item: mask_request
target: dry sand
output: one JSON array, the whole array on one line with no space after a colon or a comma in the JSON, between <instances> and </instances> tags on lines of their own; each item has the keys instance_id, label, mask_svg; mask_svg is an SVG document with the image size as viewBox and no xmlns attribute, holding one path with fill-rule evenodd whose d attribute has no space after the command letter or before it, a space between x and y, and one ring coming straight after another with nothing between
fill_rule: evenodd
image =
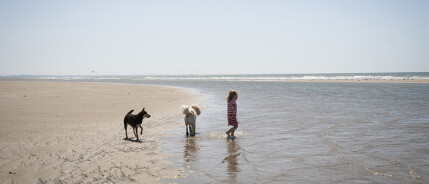
<instances>
[{"instance_id":1,"label":"dry sand","mask_svg":"<svg viewBox=\"0 0 429 184\"><path fill-rule=\"evenodd\" d=\"M14 82L0 81L0 182L5 183L99 183L107 182L122 183L158 183L167 178L181 177L181 168L173 168L171 162L165 159L171 156L160 148L160 142L162 137L168 136L164 130L171 130L183 125L182 116L179 109L182 104L196 103L201 99L188 89L152 86L117 84L57 82ZM126 140L123 125L123 117L130 109L135 109L134 115L141 110L143 106L152 117L143 121L143 136L139 135L141 142ZM132 130L129 126L128 131L129 137L135 140Z\"/></svg>"}]
</instances>

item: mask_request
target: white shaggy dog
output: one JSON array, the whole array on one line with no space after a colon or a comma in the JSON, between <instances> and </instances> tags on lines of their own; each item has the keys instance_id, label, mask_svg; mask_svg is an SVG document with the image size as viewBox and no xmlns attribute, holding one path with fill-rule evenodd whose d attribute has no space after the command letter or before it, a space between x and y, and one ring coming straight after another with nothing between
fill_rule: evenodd
<instances>
[{"instance_id":1,"label":"white shaggy dog","mask_svg":"<svg viewBox=\"0 0 429 184\"><path fill-rule=\"evenodd\" d=\"M184 118L186 129L186 136L188 136L190 131L190 135L192 136L195 136L195 132L196 120L197 116L201 113L200 109L198 105L193 105L189 106L183 105L181 108L183 112L184 115L185 113L185 118ZM189 133L188 131L189 128Z\"/></svg>"}]
</instances>

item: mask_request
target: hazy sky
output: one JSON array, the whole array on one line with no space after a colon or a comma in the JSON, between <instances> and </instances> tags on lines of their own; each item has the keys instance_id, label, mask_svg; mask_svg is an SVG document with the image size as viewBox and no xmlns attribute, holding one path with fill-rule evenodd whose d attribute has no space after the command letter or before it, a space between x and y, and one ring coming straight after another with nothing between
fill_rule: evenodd
<instances>
[{"instance_id":1,"label":"hazy sky","mask_svg":"<svg viewBox=\"0 0 429 184\"><path fill-rule=\"evenodd\" d=\"M93 70L98 74L214 74L307 73L390 72L429 72L429 1L408 0L398 1L393 0L315 1L300 0L294 1L280 0L276 1L266 0L255 1L251 0L236 1L232 0L203 0L187 1L173 0L169 1L157 0L149 1L131 0L90 0L50 1L0 0L0 75L22 74L65 75L87 75Z\"/></svg>"}]
</instances>

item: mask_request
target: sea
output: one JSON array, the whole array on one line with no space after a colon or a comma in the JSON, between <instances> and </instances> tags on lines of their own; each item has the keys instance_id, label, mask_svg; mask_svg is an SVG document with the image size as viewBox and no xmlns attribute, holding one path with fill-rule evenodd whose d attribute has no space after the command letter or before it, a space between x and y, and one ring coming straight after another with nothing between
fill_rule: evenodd
<instances>
[{"instance_id":1,"label":"sea","mask_svg":"<svg viewBox=\"0 0 429 184\"><path fill-rule=\"evenodd\" d=\"M198 103L203 111L197 120L196 137L186 137L184 126L170 132L171 136L163 138L162 145L172 156L168 159L173 162L173 167L180 168L182 177L164 180L168 183L356 183L429 183L429 83L389 83L388 80L408 80L429 79L429 72L420 73L364 73L342 74L292 74L220 75L137 75L123 76L117 75L101 76L97 75L79 76L1 76L0 80L43 80L66 81L121 83L161 85L192 89L196 93L204 96ZM226 97L231 89L237 90L239 95L237 102L239 125L234 139L227 137L225 133L228 129L226 113ZM359 80L367 81L374 80L383 80L387 82L355 82ZM327 80L331 82L318 82Z\"/></svg>"}]
</instances>

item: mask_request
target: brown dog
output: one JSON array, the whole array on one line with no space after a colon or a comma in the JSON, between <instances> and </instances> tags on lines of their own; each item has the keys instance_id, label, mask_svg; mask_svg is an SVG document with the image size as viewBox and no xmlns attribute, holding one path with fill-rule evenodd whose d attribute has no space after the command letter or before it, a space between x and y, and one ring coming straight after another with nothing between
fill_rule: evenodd
<instances>
[{"instance_id":1,"label":"brown dog","mask_svg":"<svg viewBox=\"0 0 429 184\"><path fill-rule=\"evenodd\" d=\"M138 127L142 128L141 129L141 134L142 136L143 129L141 125L144 118L150 118L151 116L145 110L145 108L143 108L141 112L140 112L136 115L131 114L134 110L129 111L125 116L124 121L124 126L126 135L126 139L128 139L127 130L127 125L128 125L132 126L135 137L136 135L137 141L139 141L138 134Z\"/></svg>"}]
</instances>

